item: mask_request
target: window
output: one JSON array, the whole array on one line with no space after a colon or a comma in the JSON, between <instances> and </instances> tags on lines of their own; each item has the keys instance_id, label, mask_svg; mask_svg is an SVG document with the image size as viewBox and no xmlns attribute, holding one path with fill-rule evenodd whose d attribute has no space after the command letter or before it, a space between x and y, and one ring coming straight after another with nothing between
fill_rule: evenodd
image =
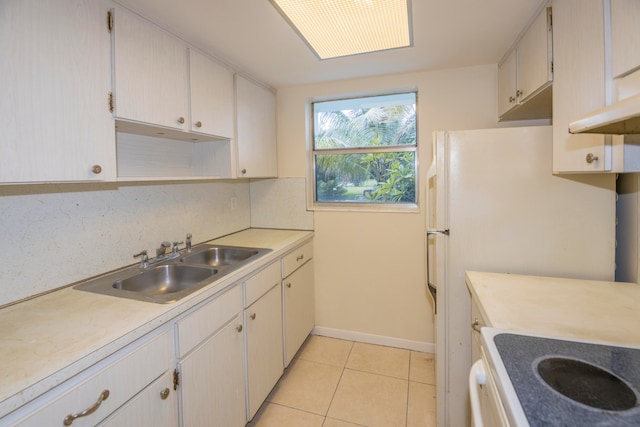
<instances>
[{"instance_id":1,"label":"window","mask_svg":"<svg viewBox=\"0 0 640 427\"><path fill-rule=\"evenodd\" d=\"M313 146L312 155L314 175L314 200L316 206L341 204L377 206L416 207L417 146L416 131L416 92L316 102L312 103L313 125Z\"/></svg>"}]
</instances>

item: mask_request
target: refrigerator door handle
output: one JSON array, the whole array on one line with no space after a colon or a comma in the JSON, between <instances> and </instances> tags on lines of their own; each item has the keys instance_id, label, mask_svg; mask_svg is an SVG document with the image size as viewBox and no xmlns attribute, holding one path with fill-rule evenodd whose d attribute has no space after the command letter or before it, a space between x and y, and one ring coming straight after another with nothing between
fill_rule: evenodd
<instances>
[{"instance_id":1,"label":"refrigerator door handle","mask_svg":"<svg viewBox=\"0 0 640 427\"><path fill-rule=\"evenodd\" d=\"M427 230L426 235L426 280L427 288L432 298L433 302L433 314L436 315L437 313L437 305L436 301L437 287L430 279L430 273L429 250L429 236L434 235L442 235L449 236L450 232L449 228L444 230Z\"/></svg>"},{"instance_id":2,"label":"refrigerator door handle","mask_svg":"<svg viewBox=\"0 0 640 427\"><path fill-rule=\"evenodd\" d=\"M432 235L446 235L446 236L450 235L450 230L448 229L444 229L446 230L428 230L427 232L427 236Z\"/></svg>"}]
</instances>

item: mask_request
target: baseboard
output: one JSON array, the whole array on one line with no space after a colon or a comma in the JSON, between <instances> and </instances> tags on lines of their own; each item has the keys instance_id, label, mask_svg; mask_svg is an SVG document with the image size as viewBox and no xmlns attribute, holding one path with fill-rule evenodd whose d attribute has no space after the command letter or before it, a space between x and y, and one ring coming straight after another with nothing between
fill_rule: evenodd
<instances>
[{"instance_id":1,"label":"baseboard","mask_svg":"<svg viewBox=\"0 0 640 427\"><path fill-rule=\"evenodd\" d=\"M316 326L311 333L317 335L371 344L381 345L429 353L435 353L435 343L423 342L403 339L345 330Z\"/></svg>"}]
</instances>

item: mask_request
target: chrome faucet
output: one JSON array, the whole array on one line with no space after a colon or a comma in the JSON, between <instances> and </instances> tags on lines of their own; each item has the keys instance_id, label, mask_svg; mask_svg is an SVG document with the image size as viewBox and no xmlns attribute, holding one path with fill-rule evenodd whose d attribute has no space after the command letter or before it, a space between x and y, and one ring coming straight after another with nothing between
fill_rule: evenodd
<instances>
[{"instance_id":1,"label":"chrome faucet","mask_svg":"<svg viewBox=\"0 0 640 427\"><path fill-rule=\"evenodd\" d=\"M182 241L175 241L173 242L172 251L172 255L174 255L178 254L179 250L179 245L185 243Z\"/></svg>"},{"instance_id":2,"label":"chrome faucet","mask_svg":"<svg viewBox=\"0 0 640 427\"><path fill-rule=\"evenodd\" d=\"M134 258L141 257L141 262L140 267L142 268L146 268L148 265L148 255L146 250L142 250L140 253L136 254L133 255Z\"/></svg>"},{"instance_id":3,"label":"chrome faucet","mask_svg":"<svg viewBox=\"0 0 640 427\"><path fill-rule=\"evenodd\" d=\"M192 246L192 241L191 243L192 235L191 233L187 233L186 238L186 252L191 252Z\"/></svg>"},{"instance_id":4,"label":"chrome faucet","mask_svg":"<svg viewBox=\"0 0 640 427\"><path fill-rule=\"evenodd\" d=\"M163 241L160 246L156 250L156 257L162 257L166 255L166 252L168 248L171 248L171 243L167 241Z\"/></svg>"}]
</instances>

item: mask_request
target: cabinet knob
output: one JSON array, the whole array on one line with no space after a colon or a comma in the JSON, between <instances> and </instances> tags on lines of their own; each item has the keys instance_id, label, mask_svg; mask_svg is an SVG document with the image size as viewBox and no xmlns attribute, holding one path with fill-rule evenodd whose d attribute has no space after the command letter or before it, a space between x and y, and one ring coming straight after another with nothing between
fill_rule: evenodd
<instances>
[{"instance_id":1,"label":"cabinet knob","mask_svg":"<svg viewBox=\"0 0 640 427\"><path fill-rule=\"evenodd\" d=\"M198 128L202 127L202 123L201 121L197 121L195 124L196 127Z\"/></svg>"},{"instance_id":2,"label":"cabinet knob","mask_svg":"<svg viewBox=\"0 0 640 427\"><path fill-rule=\"evenodd\" d=\"M241 172L243 175L246 174L247 170L243 168L241 171Z\"/></svg>"},{"instance_id":3,"label":"cabinet knob","mask_svg":"<svg viewBox=\"0 0 640 427\"><path fill-rule=\"evenodd\" d=\"M292 285L291 282L287 283L286 286L287 288L291 288Z\"/></svg>"},{"instance_id":4,"label":"cabinet knob","mask_svg":"<svg viewBox=\"0 0 640 427\"><path fill-rule=\"evenodd\" d=\"M478 319L474 319L476 320L472 323L472 330L477 331L475 332L480 332L481 327Z\"/></svg>"},{"instance_id":5,"label":"cabinet knob","mask_svg":"<svg viewBox=\"0 0 640 427\"><path fill-rule=\"evenodd\" d=\"M99 165L93 165L91 171L95 174L100 174L102 171L102 167Z\"/></svg>"},{"instance_id":6,"label":"cabinet knob","mask_svg":"<svg viewBox=\"0 0 640 427\"><path fill-rule=\"evenodd\" d=\"M165 388L160 392L160 396L162 400L166 400L168 397L170 393L170 392L169 388Z\"/></svg>"},{"instance_id":7,"label":"cabinet knob","mask_svg":"<svg viewBox=\"0 0 640 427\"><path fill-rule=\"evenodd\" d=\"M516 100L516 98L512 96L509 97L509 102L512 103Z\"/></svg>"},{"instance_id":8,"label":"cabinet knob","mask_svg":"<svg viewBox=\"0 0 640 427\"><path fill-rule=\"evenodd\" d=\"M179 117L177 121L179 122L177 123L184 124L185 122L185 121L184 117Z\"/></svg>"},{"instance_id":9,"label":"cabinet knob","mask_svg":"<svg viewBox=\"0 0 640 427\"><path fill-rule=\"evenodd\" d=\"M516 92L516 97L519 97L523 95L524 94L523 91L522 91L518 89Z\"/></svg>"},{"instance_id":10,"label":"cabinet knob","mask_svg":"<svg viewBox=\"0 0 640 427\"><path fill-rule=\"evenodd\" d=\"M590 164L598 160L598 156L594 156L593 153L588 153L586 156L586 162Z\"/></svg>"},{"instance_id":11,"label":"cabinet knob","mask_svg":"<svg viewBox=\"0 0 640 427\"><path fill-rule=\"evenodd\" d=\"M236 329L238 332L242 332L243 328L243 327L241 324L237 326Z\"/></svg>"},{"instance_id":12,"label":"cabinet knob","mask_svg":"<svg viewBox=\"0 0 640 427\"><path fill-rule=\"evenodd\" d=\"M251 319L254 320L255 320L256 316L256 313L252 313L250 316Z\"/></svg>"}]
</instances>

